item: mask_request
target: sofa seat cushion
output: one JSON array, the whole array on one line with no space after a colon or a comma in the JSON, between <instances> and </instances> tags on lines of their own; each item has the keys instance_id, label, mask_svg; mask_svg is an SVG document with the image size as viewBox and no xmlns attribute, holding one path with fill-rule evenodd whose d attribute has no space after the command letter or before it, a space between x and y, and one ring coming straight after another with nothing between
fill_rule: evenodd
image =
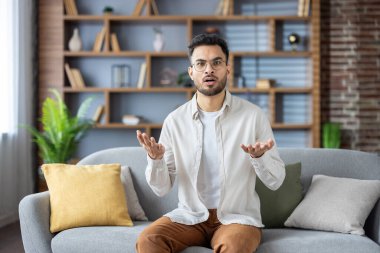
<instances>
[{"instance_id":1,"label":"sofa seat cushion","mask_svg":"<svg viewBox=\"0 0 380 253\"><path fill-rule=\"evenodd\" d=\"M57 234L52 240L52 251L55 253L70 253L75 252L88 253L105 252L114 253L118 252L135 253L135 243L139 234L152 222L144 221L135 221L133 227L119 226L104 226L82 227L65 230Z\"/></svg>"},{"instance_id":2,"label":"sofa seat cushion","mask_svg":"<svg viewBox=\"0 0 380 253\"><path fill-rule=\"evenodd\" d=\"M262 243L256 253L270 253L274 252L279 253L292 253L297 252L320 253L355 253L359 252L366 253L380 252L380 246L366 236L355 235L321 231L294 229L287 229L285 228L281 229L263 229Z\"/></svg>"},{"instance_id":3,"label":"sofa seat cushion","mask_svg":"<svg viewBox=\"0 0 380 253\"><path fill-rule=\"evenodd\" d=\"M51 246L54 253L70 253L74 252L87 253L135 253L135 244L139 235L151 222L147 221L135 221L133 227L117 226L105 226L83 227L65 230L57 234L52 240ZM211 249L199 247L192 247L183 251L182 253L190 253L194 252L201 253L212 253Z\"/></svg>"},{"instance_id":4,"label":"sofa seat cushion","mask_svg":"<svg viewBox=\"0 0 380 253\"><path fill-rule=\"evenodd\" d=\"M283 229L264 229L263 232L262 242L256 253L292 253L296 252L321 253L340 253L355 253L360 252L367 253L380 252L380 246L365 236L318 231L285 228ZM152 222L140 221L135 221L133 227L111 226L84 227L65 230L57 234L52 240L52 249L54 253L70 253L74 252L89 253L135 253L135 243L139 234ZM212 253L211 249L199 247L191 247L181 253Z\"/></svg>"}]
</instances>

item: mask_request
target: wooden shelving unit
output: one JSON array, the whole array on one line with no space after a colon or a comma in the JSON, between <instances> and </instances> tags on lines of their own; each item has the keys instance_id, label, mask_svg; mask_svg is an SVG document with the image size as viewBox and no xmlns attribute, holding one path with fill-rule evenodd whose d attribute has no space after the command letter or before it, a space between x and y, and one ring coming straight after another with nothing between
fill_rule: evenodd
<instances>
[{"instance_id":1,"label":"wooden shelving unit","mask_svg":"<svg viewBox=\"0 0 380 253\"><path fill-rule=\"evenodd\" d=\"M174 58L187 59L187 51L171 51L155 52L151 49L147 50L123 49L119 52L112 52L109 47L101 52L86 51L70 52L67 48L67 29L74 24L89 23L107 27L106 38L109 43L110 31L116 25L121 26L134 24L155 25L159 23L181 25L188 43L200 24L215 23L222 25L229 22L247 24L258 22L267 24L268 34L267 41L269 50L261 51L250 50L232 51L230 55L230 63L232 67L231 77L229 81L229 90L234 94L262 94L268 96L270 118L273 129L288 130L304 130L310 132L310 146L319 147L320 143L320 105L319 92L320 72L319 68L320 64L319 34L320 22L320 0L312 1L310 16L306 17L283 15L274 16L234 15L222 16L206 15L154 15L149 12L142 16L122 15L81 15L72 16L64 14L63 0L40 0L39 4L40 42L40 65L39 69L40 81L40 103L46 96L48 88L52 87L60 89L65 97L95 93L104 98L105 108L105 121L95 126L100 129L143 129L149 133L162 127L162 122L145 123L134 126L128 126L110 119L113 111L111 101L112 95L154 94L158 99L161 94L174 94L183 93L186 99L190 99L195 92L195 88L179 87L159 87L152 78L153 70L153 61L157 61ZM243 57L260 58L287 58L291 59L304 58L310 59L312 66L310 83L304 87L272 87L268 89L260 89L252 87L238 88L234 81L234 61ZM64 68L64 62L79 61L84 59L138 59L147 63L147 73L145 87L141 89L134 87L111 88L111 84L104 84L105 87L95 87L91 85L81 89L74 89L69 86L65 77ZM276 105L277 97L291 94L307 94L311 100L310 115L310 122L302 123L292 123L276 122L276 108L282 105ZM308 24L309 36L308 48L304 51L285 51L278 48L278 30L284 22L302 22ZM49 36L49 43L43 41ZM55 70L51 71L53 65Z\"/></svg>"}]
</instances>

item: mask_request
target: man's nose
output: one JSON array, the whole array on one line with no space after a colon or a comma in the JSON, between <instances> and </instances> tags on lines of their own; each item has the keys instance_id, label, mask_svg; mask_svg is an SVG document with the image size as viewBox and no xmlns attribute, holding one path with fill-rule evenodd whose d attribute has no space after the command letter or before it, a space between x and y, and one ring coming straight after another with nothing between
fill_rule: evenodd
<instances>
[{"instance_id":1,"label":"man's nose","mask_svg":"<svg viewBox=\"0 0 380 253\"><path fill-rule=\"evenodd\" d=\"M214 70L211 65L210 63L206 63L205 73L213 73L214 71Z\"/></svg>"}]
</instances>

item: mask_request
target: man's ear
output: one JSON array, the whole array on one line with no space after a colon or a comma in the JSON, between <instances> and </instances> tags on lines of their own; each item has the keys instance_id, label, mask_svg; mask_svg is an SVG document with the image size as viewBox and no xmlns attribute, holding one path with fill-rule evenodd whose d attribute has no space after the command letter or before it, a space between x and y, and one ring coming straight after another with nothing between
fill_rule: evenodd
<instances>
[{"instance_id":1,"label":"man's ear","mask_svg":"<svg viewBox=\"0 0 380 253\"><path fill-rule=\"evenodd\" d=\"M229 75L231 71L231 66L229 64L225 67L227 67L226 71L227 69L227 75Z\"/></svg>"},{"instance_id":2,"label":"man's ear","mask_svg":"<svg viewBox=\"0 0 380 253\"><path fill-rule=\"evenodd\" d=\"M188 68L188 73L191 79L192 81L193 79L193 69L190 65Z\"/></svg>"}]
</instances>

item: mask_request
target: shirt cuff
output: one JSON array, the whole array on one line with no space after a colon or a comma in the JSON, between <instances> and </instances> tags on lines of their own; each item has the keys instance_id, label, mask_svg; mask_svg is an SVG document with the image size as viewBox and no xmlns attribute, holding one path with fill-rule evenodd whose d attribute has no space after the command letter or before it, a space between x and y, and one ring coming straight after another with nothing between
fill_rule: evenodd
<instances>
[{"instance_id":1,"label":"shirt cuff","mask_svg":"<svg viewBox=\"0 0 380 253\"><path fill-rule=\"evenodd\" d=\"M262 171L265 170L265 165L264 167L265 160L265 156L266 158L268 150L267 152L266 152L261 156L257 158L253 158L250 154L249 157L249 158L251 162L254 167L255 171L256 170Z\"/></svg>"},{"instance_id":2,"label":"shirt cuff","mask_svg":"<svg viewBox=\"0 0 380 253\"><path fill-rule=\"evenodd\" d=\"M147 154L147 158L148 166L152 168L163 168L164 158L158 159L157 160L153 159Z\"/></svg>"}]
</instances>

